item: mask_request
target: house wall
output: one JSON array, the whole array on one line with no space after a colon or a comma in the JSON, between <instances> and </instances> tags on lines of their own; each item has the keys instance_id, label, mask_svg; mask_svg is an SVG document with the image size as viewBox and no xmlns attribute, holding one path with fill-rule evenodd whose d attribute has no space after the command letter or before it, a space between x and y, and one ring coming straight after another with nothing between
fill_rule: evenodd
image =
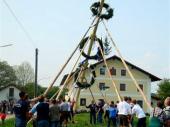
<instances>
[{"instance_id":1,"label":"house wall","mask_svg":"<svg viewBox=\"0 0 170 127\"><path fill-rule=\"evenodd\" d=\"M20 90L13 86L8 86L10 87L7 87L4 89L0 91L0 101L7 100L9 100L9 90L10 88L14 88L14 99L17 100L19 99L19 94Z\"/></svg>"},{"instance_id":2,"label":"house wall","mask_svg":"<svg viewBox=\"0 0 170 127\"><path fill-rule=\"evenodd\" d=\"M145 111L145 112L149 112L149 110L143 99L141 95L137 90L136 86L135 85L131 79L128 73L126 71L126 76L121 76L121 69L125 69L125 68L121 62L121 61L118 60L117 59L113 60L108 60L107 62L109 69L113 67L116 69L116 75L112 77L114 81L121 96L129 96L133 99L142 100L143 102L143 107ZM100 68L102 68L104 64L102 63L97 65L95 70L96 74L96 78L95 82L92 87L91 85L91 90L94 96L95 100L102 99L104 99L99 88L99 83L105 83L105 85L111 87L107 90L103 90L102 92L107 101L107 102L114 101L114 102L118 101L117 95L116 95L114 87L113 87L111 79L110 79L106 68L105 71L106 69L105 75L100 75ZM151 84L151 80L148 75L147 75L140 71L135 69L130 66L128 66L130 70L134 76L138 83L143 85L143 91L149 101L150 101ZM80 106L80 100L81 98L85 98L86 100L86 105L90 104L90 103L92 99L91 92L90 94L89 89L82 89L80 93L79 99L77 101L79 110L80 109L85 109L85 106ZM122 83L126 84L126 91L120 91L120 83ZM86 77L88 77L87 79L89 80L89 70L87 70L86 73ZM73 98L73 95L72 96Z\"/></svg>"}]
</instances>

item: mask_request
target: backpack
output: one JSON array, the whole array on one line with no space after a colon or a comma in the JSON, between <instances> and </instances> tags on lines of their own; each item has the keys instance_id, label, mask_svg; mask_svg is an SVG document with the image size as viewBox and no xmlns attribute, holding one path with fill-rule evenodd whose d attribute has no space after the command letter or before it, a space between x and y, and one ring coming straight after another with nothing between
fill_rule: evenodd
<instances>
[{"instance_id":1,"label":"backpack","mask_svg":"<svg viewBox=\"0 0 170 127\"><path fill-rule=\"evenodd\" d=\"M153 111L153 117L150 118L149 123L149 127L162 127L162 124L159 118L158 118L163 112L163 111L157 116L154 115L155 113L155 107Z\"/></svg>"},{"instance_id":2,"label":"backpack","mask_svg":"<svg viewBox=\"0 0 170 127\"><path fill-rule=\"evenodd\" d=\"M170 108L168 109L165 108L164 110L165 118L164 123L164 127L170 127Z\"/></svg>"}]
</instances>

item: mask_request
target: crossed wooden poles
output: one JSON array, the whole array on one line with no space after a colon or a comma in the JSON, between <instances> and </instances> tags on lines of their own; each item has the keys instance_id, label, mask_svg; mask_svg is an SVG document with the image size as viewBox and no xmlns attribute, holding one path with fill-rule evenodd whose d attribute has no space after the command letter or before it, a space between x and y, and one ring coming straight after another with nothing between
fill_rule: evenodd
<instances>
[{"instance_id":1,"label":"crossed wooden poles","mask_svg":"<svg viewBox=\"0 0 170 127\"><path fill-rule=\"evenodd\" d=\"M60 70L54 79L46 90L43 95L46 96L47 94L53 86L54 84L70 61L75 53L78 49L83 39L84 39L91 28L94 27L94 28L90 36L91 39L90 42L87 55L90 55L92 48L92 46L94 42L96 35L97 30L99 23L101 20L99 16L96 16L92 22L90 26L84 35L82 39L74 50L69 57ZM115 49L123 64L131 78L135 85L139 91L145 102L150 109L152 109L152 107L150 103L146 97L142 90L139 86L136 80L130 70L122 56L120 51L116 45L116 44L113 39L110 32L109 31L103 19L102 22L107 33ZM87 44L87 42L81 51L80 54L77 59L72 69L64 82L64 83L61 87L50 99L54 99L56 95L56 99L60 99L59 98L64 88L66 88L68 83L74 76L73 71L74 73L74 70L77 66L79 60L85 47L86 47ZM113 87L115 91L119 101L122 101L120 94L114 81L113 77L112 77L110 72L108 66L106 59L102 50L100 46L99 47L99 48L101 52L103 59L105 65L110 78L112 82ZM74 96L76 96L76 101L78 100L80 93L80 88L78 88L75 92ZM100 0L101 5L99 9L99 15L102 11L103 5L104 4L104 0ZM77 80L81 73L82 78L84 75L85 77L85 71L83 71L81 70L76 80L77 82ZM87 68L88 64L88 60L84 63L84 67ZM74 86L71 91L69 96L71 96L74 88ZM37 98L34 98L33 101L37 100ZM107 101L105 97L102 95L105 100L106 101ZM29 120L28 124L30 122ZM89 89L91 92L90 88ZM76 106L75 109L77 108ZM82 80L81 81L82 83ZM93 98L94 100L94 97Z\"/></svg>"}]
</instances>

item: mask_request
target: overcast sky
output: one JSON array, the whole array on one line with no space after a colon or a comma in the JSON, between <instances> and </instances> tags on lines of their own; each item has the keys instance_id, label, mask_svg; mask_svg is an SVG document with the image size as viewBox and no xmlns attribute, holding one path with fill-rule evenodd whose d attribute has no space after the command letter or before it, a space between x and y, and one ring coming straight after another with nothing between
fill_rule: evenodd
<instances>
[{"instance_id":1,"label":"overcast sky","mask_svg":"<svg viewBox=\"0 0 170 127\"><path fill-rule=\"evenodd\" d=\"M34 68L34 51L36 47L39 49L39 67L38 78L40 83L47 86L58 72L78 43L89 26L93 18L90 9L91 4L97 0L71 0L67 1L61 0L60 1L54 0L5 0L9 5L21 23L22 23L26 30L30 35L34 42L30 41L16 21L12 14L2 0L0 0L0 46L3 45L12 43L13 46L4 48L0 48L0 61L5 60L11 65L18 65L25 61L29 61ZM119 49L126 60L155 75L161 78L170 78L170 4L169 0L105 0L114 10L114 17L110 20L107 21L107 25ZM97 33L98 37L105 37L106 33L102 24L100 24L99 29ZM66 73L70 72L72 66L76 58L74 58L59 79ZM111 55L115 55L114 49L112 49ZM59 84L61 80L58 80L55 85Z\"/></svg>"}]
</instances>

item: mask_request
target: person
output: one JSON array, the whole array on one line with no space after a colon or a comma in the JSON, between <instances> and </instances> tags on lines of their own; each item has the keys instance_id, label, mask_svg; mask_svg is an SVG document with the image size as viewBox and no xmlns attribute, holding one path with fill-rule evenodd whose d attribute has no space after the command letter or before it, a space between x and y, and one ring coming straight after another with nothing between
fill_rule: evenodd
<instances>
[{"instance_id":1,"label":"person","mask_svg":"<svg viewBox=\"0 0 170 127\"><path fill-rule=\"evenodd\" d=\"M71 102L71 111L72 123L76 123L74 121L74 110L73 109L76 102L75 103L74 97Z\"/></svg>"},{"instance_id":2,"label":"person","mask_svg":"<svg viewBox=\"0 0 170 127\"><path fill-rule=\"evenodd\" d=\"M14 107L15 121L15 127L26 127L26 125L28 114L29 106L26 100L25 99L25 92L21 91L19 94L20 100L18 100L18 101L15 105L14 103Z\"/></svg>"},{"instance_id":3,"label":"person","mask_svg":"<svg viewBox=\"0 0 170 127\"><path fill-rule=\"evenodd\" d=\"M37 127L49 127L49 121L48 123L49 117L49 104L45 102L44 101L44 96L42 95L38 97L39 102L37 103L35 107L31 109L30 114L31 115L33 115L36 111L37 113L37 120L36 118L37 122Z\"/></svg>"},{"instance_id":4,"label":"person","mask_svg":"<svg viewBox=\"0 0 170 127\"><path fill-rule=\"evenodd\" d=\"M114 104L114 101L111 101L110 106L108 110L109 116L108 123L107 127L111 127L110 126L111 121L113 123L113 127L116 127L116 119L117 113L117 109Z\"/></svg>"},{"instance_id":5,"label":"person","mask_svg":"<svg viewBox=\"0 0 170 127\"><path fill-rule=\"evenodd\" d=\"M50 105L49 112L50 123L50 127L59 127L60 113L60 108L57 101L54 99L52 100L51 101L52 104Z\"/></svg>"},{"instance_id":6,"label":"person","mask_svg":"<svg viewBox=\"0 0 170 127\"><path fill-rule=\"evenodd\" d=\"M132 109L134 105L132 102L132 98L130 97L128 97L128 101L127 101L131 108ZM131 117L131 122L130 120L131 127L134 127L134 123L133 125L134 121L134 117L132 115Z\"/></svg>"},{"instance_id":7,"label":"person","mask_svg":"<svg viewBox=\"0 0 170 127\"><path fill-rule=\"evenodd\" d=\"M90 124L94 123L95 125L96 123L96 111L97 105L96 105L94 100L92 100L90 105L86 106L86 108L90 108Z\"/></svg>"},{"instance_id":8,"label":"person","mask_svg":"<svg viewBox=\"0 0 170 127\"><path fill-rule=\"evenodd\" d=\"M146 127L146 116L143 110L137 103L135 99L133 100L132 101L132 102L134 105L132 109L132 115L135 115L136 114L137 119L138 117L137 127Z\"/></svg>"},{"instance_id":9,"label":"person","mask_svg":"<svg viewBox=\"0 0 170 127\"><path fill-rule=\"evenodd\" d=\"M165 108L163 109L164 115L163 117L164 127L170 127L170 97L167 97L164 102Z\"/></svg>"},{"instance_id":10,"label":"person","mask_svg":"<svg viewBox=\"0 0 170 127\"><path fill-rule=\"evenodd\" d=\"M164 115L163 111L162 107L163 109L163 104L160 100L159 102L158 100L157 105L155 108L154 107L150 114L149 127L162 127L163 125L163 115Z\"/></svg>"},{"instance_id":11,"label":"person","mask_svg":"<svg viewBox=\"0 0 170 127\"><path fill-rule=\"evenodd\" d=\"M66 127L67 127L68 119L68 110L69 106L67 102L66 103L65 99L63 99L60 105L60 110L61 114L60 121L60 125L61 127L63 123L64 123Z\"/></svg>"},{"instance_id":12,"label":"person","mask_svg":"<svg viewBox=\"0 0 170 127\"><path fill-rule=\"evenodd\" d=\"M103 104L100 100L97 106L98 110L97 115L97 119L98 123L102 123L103 121L103 119L102 119L104 111L103 110Z\"/></svg>"},{"instance_id":13,"label":"person","mask_svg":"<svg viewBox=\"0 0 170 127\"><path fill-rule=\"evenodd\" d=\"M6 102L5 99L2 103L2 114L1 112L0 117L3 125L5 123L6 115L6 111L7 105L6 107Z\"/></svg>"},{"instance_id":14,"label":"person","mask_svg":"<svg viewBox=\"0 0 170 127\"><path fill-rule=\"evenodd\" d=\"M119 123L120 127L129 127L130 120L131 114L131 108L129 104L127 103L128 99L129 98L125 96L123 101L119 102L118 106L117 104L118 111Z\"/></svg>"},{"instance_id":15,"label":"person","mask_svg":"<svg viewBox=\"0 0 170 127\"><path fill-rule=\"evenodd\" d=\"M108 102L106 102L103 107L104 113L104 118L106 122L106 118L108 121L109 117L109 107L110 107Z\"/></svg>"},{"instance_id":16,"label":"person","mask_svg":"<svg viewBox=\"0 0 170 127\"><path fill-rule=\"evenodd\" d=\"M69 97L67 104L68 102L68 118L71 122L72 121L71 110L71 102Z\"/></svg>"},{"instance_id":17,"label":"person","mask_svg":"<svg viewBox=\"0 0 170 127\"><path fill-rule=\"evenodd\" d=\"M36 110L36 106L40 103L38 102L37 104L37 101L31 101L30 105L31 109L29 112L30 115L31 113L32 117L32 121L33 127L37 127L37 119L36 121L37 117L37 112L33 113L34 110ZM32 114L33 114L33 115L32 116Z\"/></svg>"}]
</instances>

